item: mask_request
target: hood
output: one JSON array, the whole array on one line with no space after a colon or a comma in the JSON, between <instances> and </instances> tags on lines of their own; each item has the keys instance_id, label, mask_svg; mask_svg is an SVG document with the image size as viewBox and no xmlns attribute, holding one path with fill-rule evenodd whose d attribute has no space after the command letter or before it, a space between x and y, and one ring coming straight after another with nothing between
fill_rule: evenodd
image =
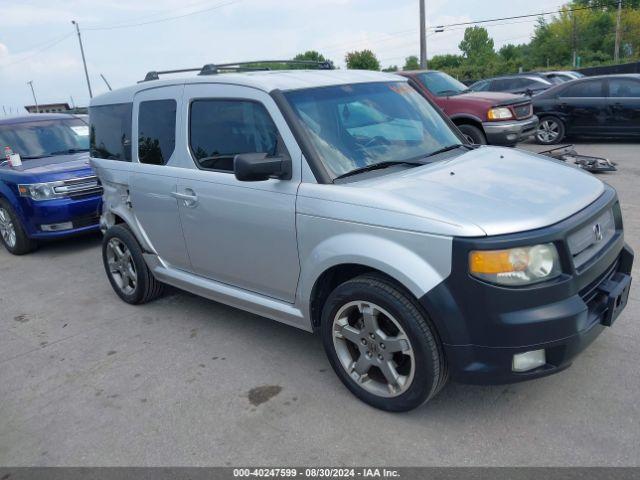
<instances>
[{"instance_id":1,"label":"hood","mask_svg":"<svg viewBox=\"0 0 640 480\"><path fill-rule=\"evenodd\" d=\"M604 191L604 184L592 175L559 161L517 149L494 147L482 147L467 152L450 160L444 160L433 164L341 185L351 192L344 192L352 203L363 201L363 205L424 217L438 217L460 225L475 225L488 235L498 235L526 231L549 226L567 218L584 208L597 199Z\"/></svg>"},{"instance_id":2,"label":"hood","mask_svg":"<svg viewBox=\"0 0 640 480\"><path fill-rule=\"evenodd\" d=\"M50 181L87 175L92 171L89 161L89 156L88 152L84 152L75 154L54 156L28 160L23 160L22 166L15 168L7 166L0 167L0 171L6 170L19 175L21 174L39 178L43 181Z\"/></svg>"},{"instance_id":3,"label":"hood","mask_svg":"<svg viewBox=\"0 0 640 480\"><path fill-rule=\"evenodd\" d=\"M463 102L465 103L470 101L486 103L489 106L507 105L521 103L531 100L529 98L522 95L517 95L508 93L496 92L468 92L447 97L448 102Z\"/></svg>"}]
</instances>

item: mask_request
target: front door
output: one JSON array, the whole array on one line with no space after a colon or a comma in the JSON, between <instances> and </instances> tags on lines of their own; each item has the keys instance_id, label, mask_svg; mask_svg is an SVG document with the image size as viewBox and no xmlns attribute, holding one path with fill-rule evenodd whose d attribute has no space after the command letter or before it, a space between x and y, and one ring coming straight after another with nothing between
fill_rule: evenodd
<instances>
[{"instance_id":1,"label":"front door","mask_svg":"<svg viewBox=\"0 0 640 480\"><path fill-rule=\"evenodd\" d=\"M607 122L608 115L607 108L607 99L604 92L604 82L601 80L589 80L587 81L580 81L568 85L564 90L559 93L559 109L563 116L567 129L567 133L584 134L594 133L597 134L606 132L608 127Z\"/></svg>"},{"instance_id":2,"label":"front door","mask_svg":"<svg viewBox=\"0 0 640 480\"><path fill-rule=\"evenodd\" d=\"M130 181L130 198L137 220L148 240L160 258L175 268L189 270L190 266L181 225L176 195L177 189L177 170L182 170L171 165L176 155L176 132L180 121L177 106L181 103L182 87L173 86L144 91L135 95L133 109L133 139L132 143L133 159Z\"/></svg>"},{"instance_id":3,"label":"front door","mask_svg":"<svg viewBox=\"0 0 640 480\"><path fill-rule=\"evenodd\" d=\"M609 122L612 129L611 133L618 135L636 135L640 134L640 79L625 77L612 77L608 79L609 89L609 95L608 99L610 118Z\"/></svg>"},{"instance_id":4,"label":"front door","mask_svg":"<svg viewBox=\"0 0 640 480\"><path fill-rule=\"evenodd\" d=\"M297 247L295 214L297 189L300 182L300 167L301 153L276 105L268 94L251 88L228 85L203 84L186 86L183 114L188 123L188 146L186 163L191 162L192 168L182 169L178 183L179 207L187 248L194 272L211 279L278 299L293 303L300 270ZM258 182L241 182L236 179L233 172L233 158L237 153L266 153L270 155L289 155L293 161L293 178L289 180L272 179Z\"/></svg>"}]
</instances>

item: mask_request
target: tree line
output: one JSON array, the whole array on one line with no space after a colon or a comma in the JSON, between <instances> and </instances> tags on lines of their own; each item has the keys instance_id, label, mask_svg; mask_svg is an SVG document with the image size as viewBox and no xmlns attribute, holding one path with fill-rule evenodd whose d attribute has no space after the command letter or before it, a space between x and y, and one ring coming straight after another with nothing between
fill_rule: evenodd
<instances>
[{"instance_id":1,"label":"tree line","mask_svg":"<svg viewBox=\"0 0 640 480\"><path fill-rule=\"evenodd\" d=\"M497 50L486 28L477 26L467 28L459 45L460 54L436 55L429 59L429 68L444 71L462 80L475 79L521 71L567 69L612 64L614 60L614 49L616 32L617 8L615 1L605 2L601 0L573 0L564 6L560 13L548 20L542 17L538 19L531 40L526 43L505 45ZM623 0L623 9L621 19L621 38L619 56L621 63L640 60L640 0ZM366 49L345 54L346 68L390 71L419 69L418 57L414 55L408 56L403 66L393 65L383 67L373 51ZM310 51L296 55L295 60L307 60L326 61L325 57L318 52Z\"/></svg>"}]
</instances>

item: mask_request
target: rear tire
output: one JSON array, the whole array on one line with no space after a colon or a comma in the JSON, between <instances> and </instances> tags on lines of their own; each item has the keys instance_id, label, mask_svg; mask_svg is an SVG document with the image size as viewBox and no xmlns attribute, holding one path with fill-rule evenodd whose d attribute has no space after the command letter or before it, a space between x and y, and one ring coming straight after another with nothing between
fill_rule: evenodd
<instances>
[{"instance_id":1,"label":"rear tire","mask_svg":"<svg viewBox=\"0 0 640 480\"><path fill-rule=\"evenodd\" d=\"M412 296L394 283L381 276L370 274L365 274L339 285L329 296L323 308L321 323L321 332L324 348L333 369L345 386L362 401L382 410L398 412L411 410L433 398L446 383L447 373L444 356L431 323Z\"/></svg>"},{"instance_id":2,"label":"rear tire","mask_svg":"<svg viewBox=\"0 0 640 480\"><path fill-rule=\"evenodd\" d=\"M19 218L9 203L4 199L0 199L0 240L7 250L14 255L23 255L31 252L37 248L37 242L29 238Z\"/></svg>"},{"instance_id":3,"label":"rear tire","mask_svg":"<svg viewBox=\"0 0 640 480\"><path fill-rule=\"evenodd\" d=\"M142 304L147 303L161 296L165 286L155 278L144 260L142 250L138 242L127 226L115 225L109 229L103 237L102 252L104 267L111 286L119 297L128 304Z\"/></svg>"},{"instance_id":4,"label":"rear tire","mask_svg":"<svg viewBox=\"0 0 640 480\"><path fill-rule=\"evenodd\" d=\"M566 129L562 120L554 116L548 116L540 119L536 134L536 140L539 144L546 145L552 145L560 143L565 136Z\"/></svg>"},{"instance_id":5,"label":"rear tire","mask_svg":"<svg viewBox=\"0 0 640 480\"><path fill-rule=\"evenodd\" d=\"M479 128L472 125L467 124L458 125L458 130L460 130L470 143L480 145L486 145L487 143L486 137L483 131Z\"/></svg>"}]
</instances>

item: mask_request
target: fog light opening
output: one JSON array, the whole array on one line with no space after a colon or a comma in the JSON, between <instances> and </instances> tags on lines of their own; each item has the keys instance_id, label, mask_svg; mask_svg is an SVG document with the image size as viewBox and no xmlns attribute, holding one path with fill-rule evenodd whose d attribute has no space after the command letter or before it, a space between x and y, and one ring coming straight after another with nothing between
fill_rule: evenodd
<instances>
[{"instance_id":1,"label":"fog light opening","mask_svg":"<svg viewBox=\"0 0 640 480\"><path fill-rule=\"evenodd\" d=\"M65 223L46 224L42 224L41 226L41 230L45 232L53 232L66 230L70 230L74 227L73 226L72 222L63 222Z\"/></svg>"},{"instance_id":2,"label":"fog light opening","mask_svg":"<svg viewBox=\"0 0 640 480\"><path fill-rule=\"evenodd\" d=\"M524 372L532 370L546 364L546 358L545 349L537 350L514 355L513 357L512 370L515 372Z\"/></svg>"}]
</instances>

